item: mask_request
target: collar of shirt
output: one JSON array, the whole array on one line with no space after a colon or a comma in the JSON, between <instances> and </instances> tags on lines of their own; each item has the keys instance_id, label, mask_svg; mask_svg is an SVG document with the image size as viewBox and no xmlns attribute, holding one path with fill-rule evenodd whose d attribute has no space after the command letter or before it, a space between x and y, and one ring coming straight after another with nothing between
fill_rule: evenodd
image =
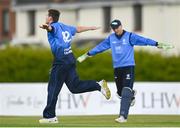
<instances>
[{"instance_id":1,"label":"collar of shirt","mask_svg":"<svg viewBox=\"0 0 180 128\"><path fill-rule=\"evenodd\" d=\"M123 33L120 35L115 34L115 35L118 39L122 39L121 38L125 33L127 31L123 30Z\"/></svg>"}]
</instances>

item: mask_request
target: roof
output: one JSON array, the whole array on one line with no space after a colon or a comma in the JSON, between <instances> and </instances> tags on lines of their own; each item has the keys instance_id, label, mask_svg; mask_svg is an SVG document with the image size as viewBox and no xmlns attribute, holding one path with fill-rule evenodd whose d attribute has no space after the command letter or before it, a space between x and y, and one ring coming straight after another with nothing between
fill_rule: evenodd
<instances>
[{"instance_id":1,"label":"roof","mask_svg":"<svg viewBox=\"0 0 180 128\"><path fill-rule=\"evenodd\" d=\"M158 3L156 2L161 3L176 3L180 1L178 0L15 0L18 5L23 4L33 4L38 3L36 4L41 3L69 3L84 2L82 3L87 2L131 2L138 3L142 3L146 2L147 4L147 2L151 3L155 2Z\"/></svg>"},{"instance_id":2,"label":"roof","mask_svg":"<svg viewBox=\"0 0 180 128\"><path fill-rule=\"evenodd\" d=\"M26 4L32 4L37 3L35 4L48 3L46 4L55 3L62 3L60 4L65 3L69 3L84 2L94 2L101 1L99 2L108 1L115 1L113 0L14 0L17 2L15 3L19 5ZM123 0L114 0L117 1L125 1Z\"/></svg>"},{"instance_id":3,"label":"roof","mask_svg":"<svg viewBox=\"0 0 180 128\"><path fill-rule=\"evenodd\" d=\"M72 9L94 7L99 7L116 6L122 6L136 4L177 4L175 5L180 4L180 0L11 0L13 1L12 4L14 10L29 10L46 9L50 8L65 9Z\"/></svg>"}]
</instances>

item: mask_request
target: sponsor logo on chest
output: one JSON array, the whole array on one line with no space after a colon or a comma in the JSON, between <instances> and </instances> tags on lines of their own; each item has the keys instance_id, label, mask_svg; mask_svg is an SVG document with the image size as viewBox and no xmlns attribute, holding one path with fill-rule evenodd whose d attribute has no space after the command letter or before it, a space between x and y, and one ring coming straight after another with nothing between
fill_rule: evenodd
<instances>
[{"instance_id":1,"label":"sponsor logo on chest","mask_svg":"<svg viewBox=\"0 0 180 128\"><path fill-rule=\"evenodd\" d=\"M119 41L112 41L112 44L115 44L119 42L119 44L126 45L127 45L126 39L123 39Z\"/></svg>"},{"instance_id":2,"label":"sponsor logo on chest","mask_svg":"<svg viewBox=\"0 0 180 128\"><path fill-rule=\"evenodd\" d=\"M126 45L127 44L126 39L123 39L122 42L123 45Z\"/></svg>"}]
</instances>

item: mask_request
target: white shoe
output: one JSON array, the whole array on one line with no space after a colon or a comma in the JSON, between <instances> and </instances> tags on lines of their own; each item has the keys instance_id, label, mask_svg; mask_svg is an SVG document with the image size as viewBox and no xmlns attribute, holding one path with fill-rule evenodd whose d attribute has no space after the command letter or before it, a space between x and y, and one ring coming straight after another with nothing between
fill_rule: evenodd
<instances>
[{"instance_id":1,"label":"white shoe","mask_svg":"<svg viewBox=\"0 0 180 128\"><path fill-rule=\"evenodd\" d=\"M39 120L39 123L43 124L44 123L58 123L58 121L57 117L53 117L55 118L43 118Z\"/></svg>"},{"instance_id":2,"label":"white shoe","mask_svg":"<svg viewBox=\"0 0 180 128\"><path fill-rule=\"evenodd\" d=\"M115 119L115 122L119 123L123 123L127 122L127 118L126 120L123 116L118 117L120 118Z\"/></svg>"},{"instance_id":3,"label":"white shoe","mask_svg":"<svg viewBox=\"0 0 180 128\"><path fill-rule=\"evenodd\" d=\"M101 86L101 93L105 96L107 100L110 99L111 95L110 89L109 89L106 81L105 80L101 80L101 81L97 83Z\"/></svg>"}]
</instances>

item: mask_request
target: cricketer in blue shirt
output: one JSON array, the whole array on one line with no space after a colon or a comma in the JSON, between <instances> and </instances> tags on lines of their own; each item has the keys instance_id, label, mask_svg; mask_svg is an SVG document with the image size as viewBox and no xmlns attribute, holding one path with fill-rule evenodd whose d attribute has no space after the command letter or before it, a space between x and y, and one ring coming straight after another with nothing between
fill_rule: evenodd
<instances>
[{"instance_id":1,"label":"cricketer in blue shirt","mask_svg":"<svg viewBox=\"0 0 180 128\"><path fill-rule=\"evenodd\" d=\"M88 52L88 55L92 56L96 54L104 51L111 48L113 61L113 67L116 68L120 67L133 66L135 65L134 56L134 45L148 45L157 46L157 42L153 40L146 38L140 36L133 33L128 32L124 30L123 30L121 35L118 35L115 33L110 34L107 38L94 48Z\"/></svg>"},{"instance_id":2,"label":"cricketer in blue shirt","mask_svg":"<svg viewBox=\"0 0 180 128\"><path fill-rule=\"evenodd\" d=\"M120 20L113 20L111 23L111 27L114 32L111 34L105 39L87 53L86 53L78 58L77 60L80 62L84 61L87 57L92 56L93 56L106 50L111 49L112 55L113 64L114 72L114 77L117 89L117 93L121 100L120 104L120 112L119 116L115 121L120 123L127 122L128 114L130 106L133 106L135 102L135 96L136 92L133 88L134 78L134 69L135 65L134 54L134 47L135 45L146 46L146 45L155 46L159 48L165 49L169 49L173 48L172 45L161 43L158 42L151 39L140 36L134 33L123 30Z\"/></svg>"},{"instance_id":3,"label":"cricketer in blue shirt","mask_svg":"<svg viewBox=\"0 0 180 128\"><path fill-rule=\"evenodd\" d=\"M51 9L49 10L48 11L48 15L46 19L46 24L41 25L40 28L47 30L48 39L54 59L54 60L50 74L50 76L48 84L48 91L47 104L43 112L43 118L38 121L41 123L58 123L58 119L57 119L55 110L58 97L59 94L64 83L66 84L69 90L73 93L81 93L93 91L99 91L104 95L106 99L110 99L111 94L109 89L105 80L98 82L91 80L84 81L80 80L76 71L76 60L72 52L71 46L71 42L76 33L78 33L90 30L95 30L99 28L93 26L89 27L81 26L76 27L68 25L66 25L60 22L58 22L60 14L59 10Z\"/></svg>"}]
</instances>

